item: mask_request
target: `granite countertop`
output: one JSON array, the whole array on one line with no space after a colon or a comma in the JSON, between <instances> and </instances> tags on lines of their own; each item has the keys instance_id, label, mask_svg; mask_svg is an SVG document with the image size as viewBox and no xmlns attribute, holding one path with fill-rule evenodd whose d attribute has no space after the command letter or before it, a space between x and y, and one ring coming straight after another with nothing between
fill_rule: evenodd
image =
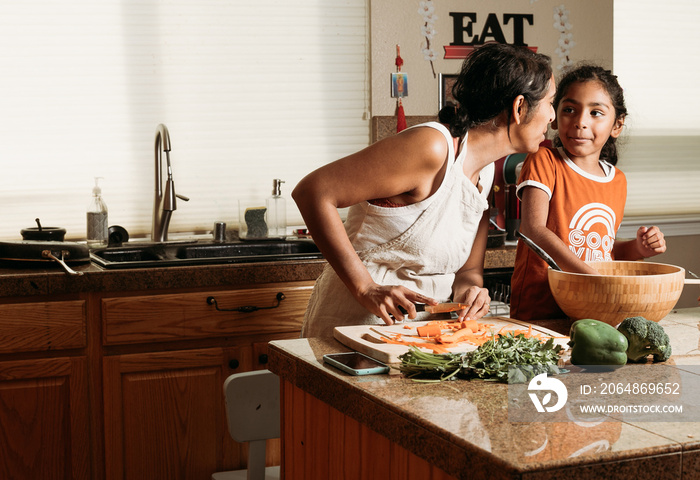
<instances>
[{"instance_id":1,"label":"granite countertop","mask_svg":"<svg viewBox=\"0 0 700 480\"><path fill-rule=\"evenodd\" d=\"M79 276L69 275L56 263L47 261L37 262L33 265L5 262L0 265L0 297L7 297L81 293L87 292L132 291L163 289L221 287L281 282L312 281L318 277L327 263L324 259L312 260L189 266L173 266L157 268L106 269L92 262L70 265L72 269L84 273ZM487 250L485 260L485 269L512 268L515 255L515 246L504 246Z\"/></svg>"},{"instance_id":2,"label":"granite countertop","mask_svg":"<svg viewBox=\"0 0 700 480\"><path fill-rule=\"evenodd\" d=\"M31 268L14 268L4 265L0 270L0 297L66 294L74 294L86 292L139 291L162 289L221 287L230 287L268 283L314 280L318 277L326 264L325 259L313 260L257 263L187 266L176 266L156 268L105 269L93 263L71 265L72 269L84 273L79 276L66 274L59 265L48 264Z\"/></svg>"},{"instance_id":3,"label":"granite countertop","mask_svg":"<svg viewBox=\"0 0 700 480\"><path fill-rule=\"evenodd\" d=\"M310 338L270 342L270 369L284 379L458 478L463 478L469 471L469 478L569 478L573 479L600 478L700 478L700 422L632 422L610 420L592 424L569 422L510 423L508 416L508 384L462 380L430 384L414 382L393 369L389 375L351 376L323 363L322 354L350 350L333 339ZM667 365L700 365L700 308L674 310L661 322L672 341L673 355ZM561 331L565 328L563 324L553 329Z\"/></svg>"}]
</instances>

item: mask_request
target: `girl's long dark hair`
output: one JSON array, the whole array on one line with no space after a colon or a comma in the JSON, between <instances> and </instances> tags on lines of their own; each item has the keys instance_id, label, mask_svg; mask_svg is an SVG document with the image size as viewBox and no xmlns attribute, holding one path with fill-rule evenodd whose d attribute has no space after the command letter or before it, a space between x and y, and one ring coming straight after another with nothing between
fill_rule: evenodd
<instances>
[{"instance_id":1,"label":"girl's long dark hair","mask_svg":"<svg viewBox=\"0 0 700 480\"><path fill-rule=\"evenodd\" d=\"M505 44L491 43L478 48L465 60L452 91L453 97L459 104L458 108L448 105L439 112L439 120L447 125L453 137L461 137L471 128L491 122L504 112L508 114L509 125L513 102L518 95L523 95L528 106L528 114L532 113L548 91L552 75L551 62L548 56L535 53L527 48Z\"/></svg>"},{"instance_id":2,"label":"girl's long dark hair","mask_svg":"<svg viewBox=\"0 0 700 480\"><path fill-rule=\"evenodd\" d=\"M616 120L625 118L627 114L623 90L618 81L617 76L613 75L611 71L599 66L591 64L581 64L566 73L559 82L554 101L554 107L556 112L562 99L572 84L580 82L596 81L600 83L609 95L612 104L615 110L615 116ZM618 161L618 154L616 142L616 138L610 136L607 140L601 151L600 158L615 166ZM558 135L553 139L553 145L557 147L563 146Z\"/></svg>"}]
</instances>

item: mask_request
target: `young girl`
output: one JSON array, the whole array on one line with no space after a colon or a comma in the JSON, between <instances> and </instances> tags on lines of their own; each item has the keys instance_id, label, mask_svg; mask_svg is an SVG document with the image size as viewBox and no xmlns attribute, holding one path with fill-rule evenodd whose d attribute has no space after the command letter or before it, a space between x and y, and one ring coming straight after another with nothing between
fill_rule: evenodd
<instances>
[{"instance_id":1,"label":"young girl","mask_svg":"<svg viewBox=\"0 0 700 480\"><path fill-rule=\"evenodd\" d=\"M592 65L583 65L567 73L560 81L554 101L556 116L551 128L559 131L552 148L541 147L537 153L529 155L523 164L516 193L522 201L520 231L545 250L564 271L592 274L598 273L584 261L614 260L637 260L662 253L666 250L664 236L657 227L640 227L635 240L619 241L615 237L623 217L627 188L625 176L614 166L617 162L616 140L622 130L627 112L622 89L614 75L608 70ZM526 321L567 317L556 304L549 288L546 263L522 242L518 242L514 273L512 278L511 317Z\"/></svg>"},{"instance_id":2,"label":"young girl","mask_svg":"<svg viewBox=\"0 0 700 480\"><path fill-rule=\"evenodd\" d=\"M292 193L309 230L328 263L315 285L306 313L302 333L305 337L332 336L335 325L393 324L393 318L403 318L403 308L410 318L422 318L413 304L452 300L469 306L459 313L460 317L479 318L488 312L490 298L483 286L483 268L488 226L488 197L494 176L493 162L512 152L536 152L554 116L552 105L555 89L549 58L525 48L502 44L488 44L478 49L466 59L453 90L453 95L460 105L448 115L441 115L440 121L422 124L375 143L360 151L315 170L300 181ZM345 223L340 219L337 208L350 207Z\"/></svg>"}]
</instances>

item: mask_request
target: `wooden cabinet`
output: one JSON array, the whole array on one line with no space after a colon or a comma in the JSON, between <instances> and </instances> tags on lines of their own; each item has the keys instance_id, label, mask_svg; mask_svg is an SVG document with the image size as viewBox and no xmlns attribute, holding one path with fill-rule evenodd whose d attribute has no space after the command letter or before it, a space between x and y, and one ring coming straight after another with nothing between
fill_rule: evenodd
<instances>
[{"instance_id":1,"label":"wooden cabinet","mask_svg":"<svg viewBox=\"0 0 700 480\"><path fill-rule=\"evenodd\" d=\"M232 440L227 429L223 382L232 373L266 368L268 341L297 337L314 281L245 285L239 288L160 289L145 296L142 291L115 291L29 297L0 298L0 479L26 480L47 479L97 480L108 479L210 479L212 473L246 467L247 447ZM280 464L280 441L275 439L268 444L268 464Z\"/></svg>"},{"instance_id":2,"label":"wooden cabinet","mask_svg":"<svg viewBox=\"0 0 700 480\"><path fill-rule=\"evenodd\" d=\"M0 453L0 478L15 479L91 479L90 433L88 380L88 364L84 349L87 345L85 300L78 299L52 302L8 303L0 305Z\"/></svg>"},{"instance_id":3,"label":"wooden cabinet","mask_svg":"<svg viewBox=\"0 0 700 480\"><path fill-rule=\"evenodd\" d=\"M231 439L227 429L223 385L225 379L232 373L266 368L267 344L270 340L298 337L305 308L314 282L300 282L257 286L253 288L154 295L140 295L103 298L101 304L103 346L107 349L103 364L105 437L105 467L107 479L208 479L213 472L244 468L247 449ZM279 441L270 443L269 464L280 464ZM239 309L243 311L219 311L223 310ZM118 354L108 354L114 348Z\"/></svg>"}]
</instances>

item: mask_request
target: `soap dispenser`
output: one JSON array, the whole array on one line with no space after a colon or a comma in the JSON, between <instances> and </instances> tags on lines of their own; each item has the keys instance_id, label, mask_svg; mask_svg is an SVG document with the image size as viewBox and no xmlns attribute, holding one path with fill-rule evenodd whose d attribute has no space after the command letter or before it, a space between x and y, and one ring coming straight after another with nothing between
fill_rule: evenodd
<instances>
[{"instance_id":1,"label":"soap dispenser","mask_svg":"<svg viewBox=\"0 0 700 480\"><path fill-rule=\"evenodd\" d=\"M92 191L92 198L87 209L87 243L89 247L94 248L105 246L108 244L108 209L102 197L99 181L102 177L95 177L95 185Z\"/></svg>"},{"instance_id":2,"label":"soap dispenser","mask_svg":"<svg viewBox=\"0 0 700 480\"><path fill-rule=\"evenodd\" d=\"M273 185L272 194L267 200L267 217L266 221L268 229L268 237L286 237L286 200L281 194L281 184L285 182L280 179L273 179Z\"/></svg>"}]
</instances>

